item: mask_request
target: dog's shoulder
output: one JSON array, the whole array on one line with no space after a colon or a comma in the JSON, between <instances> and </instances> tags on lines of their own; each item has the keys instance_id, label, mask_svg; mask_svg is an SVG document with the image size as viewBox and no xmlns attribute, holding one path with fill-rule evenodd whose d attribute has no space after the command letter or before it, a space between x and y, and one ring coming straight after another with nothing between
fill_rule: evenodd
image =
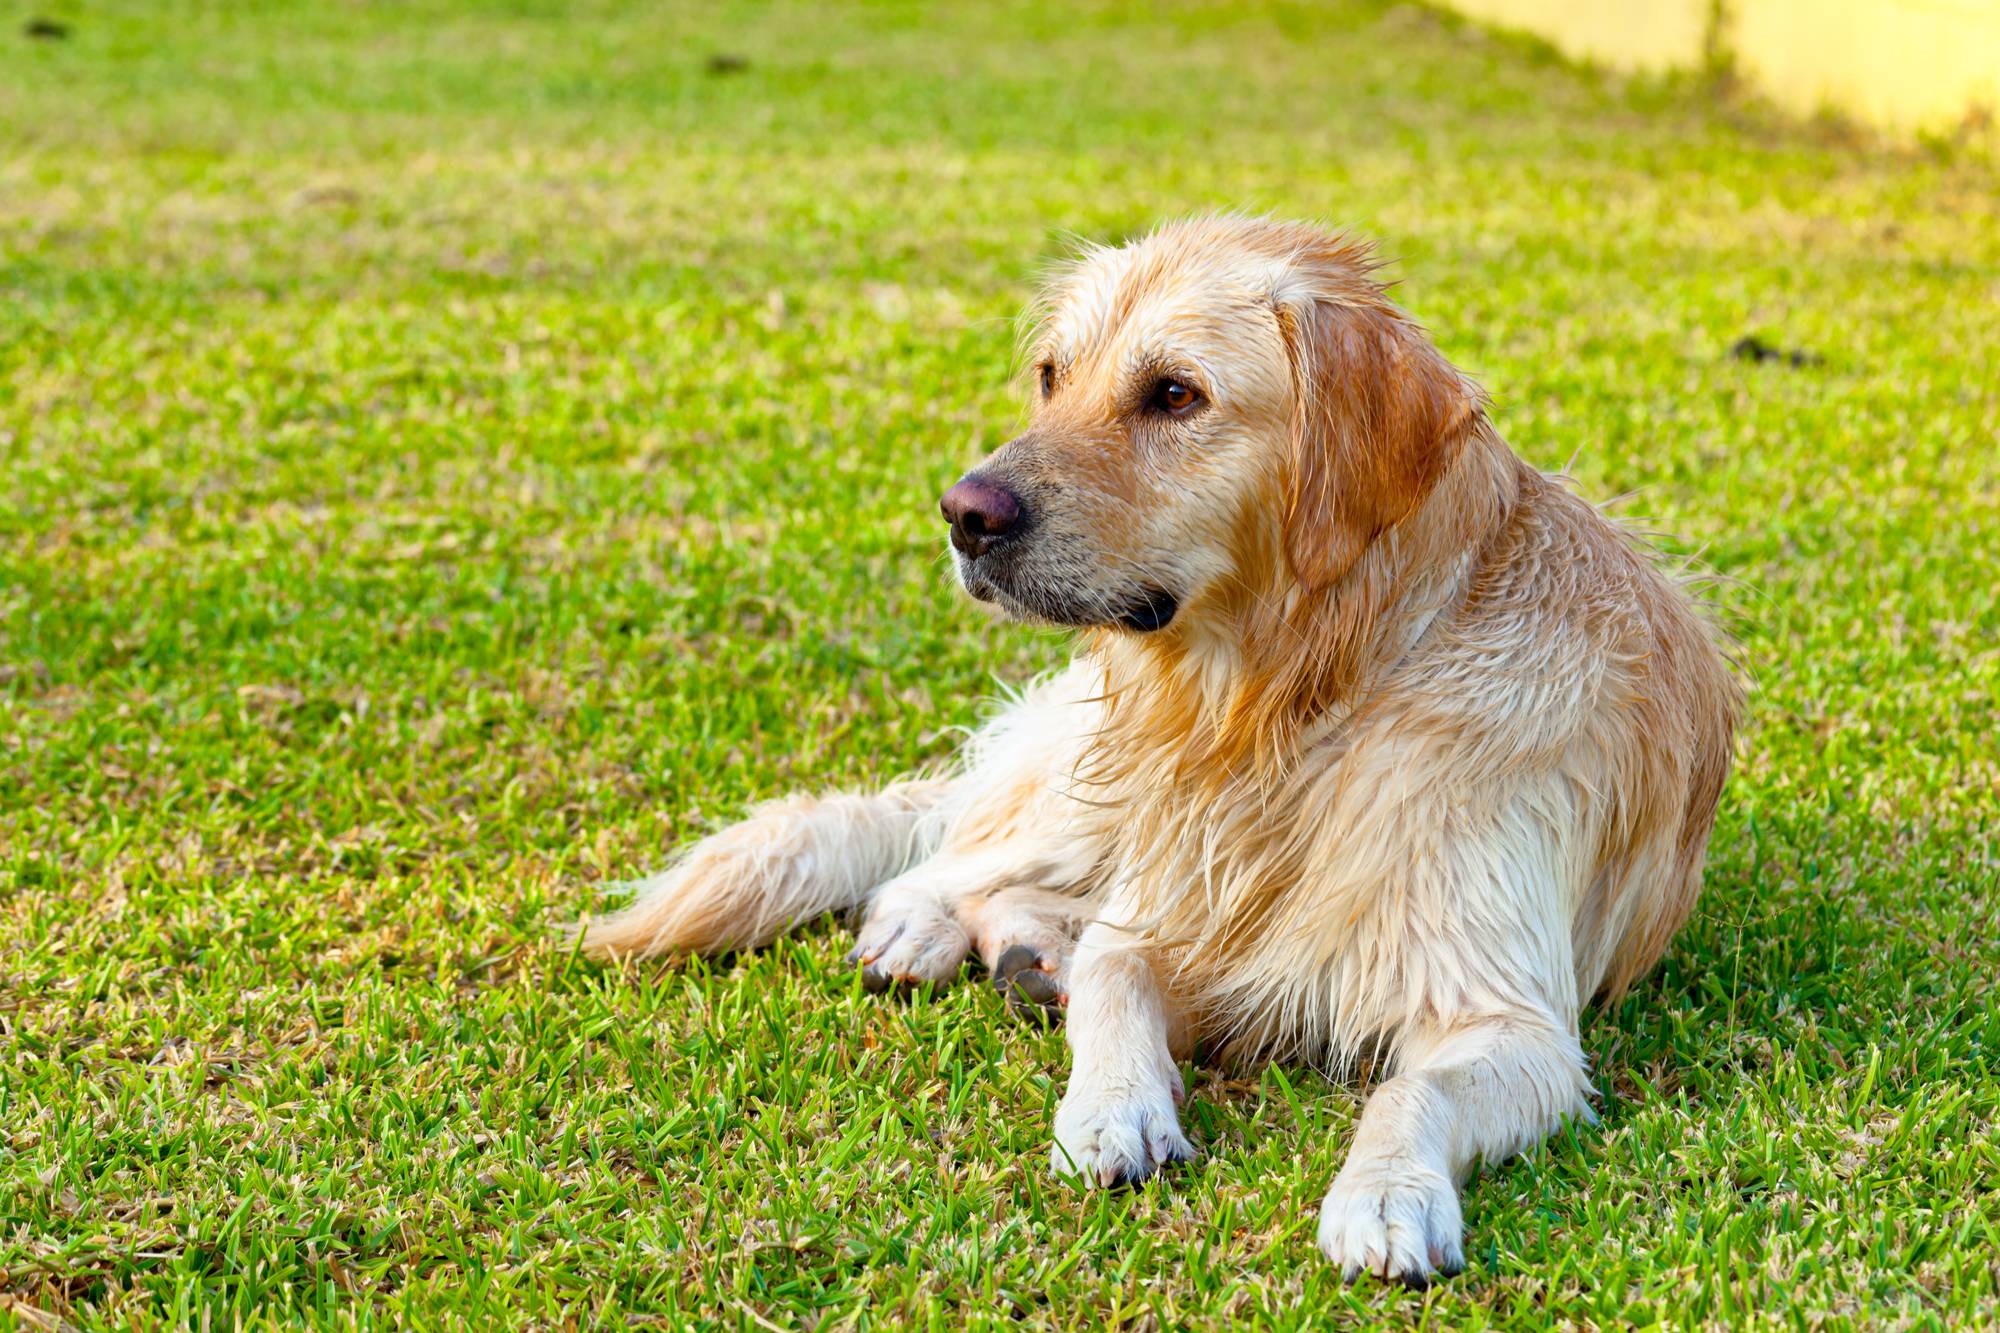
<instances>
[{"instance_id":1,"label":"dog's shoulder","mask_svg":"<svg viewBox=\"0 0 2000 1333\"><path fill-rule=\"evenodd\" d=\"M1453 745L1497 756L1553 755L1576 741L1601 744L1605 728L1622 726L1635 697L1649 693L1663 661L1682 663L1701 654L1709 642L1694 603L1661 569L1647 544L1566 486L1564 481L1522 466L1519 494L1505 521L1477 550L1467 551L1458 594L1450 606L1437 613L1384 685L1372 711L1380 732L1437 736Z\"/></svg>"}]
</instances>

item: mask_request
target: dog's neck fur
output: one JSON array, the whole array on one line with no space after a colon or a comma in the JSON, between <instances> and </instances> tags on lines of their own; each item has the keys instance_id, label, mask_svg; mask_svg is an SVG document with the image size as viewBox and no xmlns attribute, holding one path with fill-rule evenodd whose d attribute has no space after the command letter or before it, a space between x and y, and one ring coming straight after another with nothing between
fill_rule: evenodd
<instances>
[{"instance_id":1,"label":"dog's neck fur","mask_svg":"<svg viewBox=\"0 0 2000 1333\"><path fill-rule=\"evenodd\" d=\"M1225 1055L1291 1049L1344 1066L1388 1021L1366 1007L1334 1015L1320 992L1297 990L1292 973L1273 974L1261 948L1268 922L1315 859L1320 822L1303 813L1300 802L1323 798L1362 715L1427 635L1449 632L1477 591L1490 552L1513 520L1535 476L1482 421L1425 500L1395 528L1378 536L1344 575L1323 589L1304 588L1275 549L1262 592L1244 596L1227 618L1204 606L1197 637L1185 626L1141 638L1106 633L1089 649L1104 673L1104 723L1076 771L1073 791L1107 822L1093 888L1130 928L1153 939L1181 997ZM1254 1003L1233 992L1209 994L1178 971L1197 956L1207 960L1204 976L1228 978L1255 991ZM1327 919L1352 918L1363 906L1340 898L1319 905Z\"/></svg>"},{"instance_id":2,"label":"dog's neck fur","mask_svg":"<svg viewBox=\"0 0 2000 1333\"><path fill-rule=\"evenodd\" d=\"M1148 790L1217 790L1247 784L1261 789L1284 777L1312 746L1338 733L1342 723L1366 706L1371 687L1461 600L1478 567L1479 553L1511 517L1529 470L1482 419L1424 502L1405 520L1376 538L1340 578L1317 590L1300 584L1269 534L1257 564L1264 569L1263 587L1224 597L1201 620L1141 638L1104 630L1086 648L1105 671L1106 722L1102 741L1086 764L1093 782L1115 789L1121 802L1143 801Z\"/></svg>"}]
</instances>

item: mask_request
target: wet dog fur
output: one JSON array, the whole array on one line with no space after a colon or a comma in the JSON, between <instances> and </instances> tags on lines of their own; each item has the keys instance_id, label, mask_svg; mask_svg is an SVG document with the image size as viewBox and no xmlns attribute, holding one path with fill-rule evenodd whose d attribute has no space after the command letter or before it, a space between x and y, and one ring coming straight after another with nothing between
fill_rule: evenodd
<instances>
[{"instance_id":1,"label":"wet dog fur","mask_svg":"<svg viewBox=\"0 0 2000 1333\"><path fill-rule=\"evenodd\" d=\"M971 738L950 770L872 792L790 797L694 845L621 911L587 924L584 947L600 955L679 955L749 948L828 910L862 914L855 957L872 986L953 979L975 954L1015 997L1061 1003L1074 1066L1053 1127L1053 1169L1104 1186L1133 1183L1193 1153L1177 1115L1188 1051L1384 1070L1321 1208L1317 1241L1342 1272L1420 1283L1463 1264L1459 1185L1475 1164L1527 1150L1569 1117L1591 1118L1578 1014L1594 998L1619 994L1656 962L1692 906L1730 754L1739 693L1709 625L1642 544L1509 449L1489 421L1483 396L1388 297L1363 243L1311 226L1231 216L1178 221L1126 246L1086 251L1050 289L1031 344L1033 420L948 495L956 566L967 592L1010 615L1077 627L1073 663L1010 700Z\"/></svg>"}]
</instances>

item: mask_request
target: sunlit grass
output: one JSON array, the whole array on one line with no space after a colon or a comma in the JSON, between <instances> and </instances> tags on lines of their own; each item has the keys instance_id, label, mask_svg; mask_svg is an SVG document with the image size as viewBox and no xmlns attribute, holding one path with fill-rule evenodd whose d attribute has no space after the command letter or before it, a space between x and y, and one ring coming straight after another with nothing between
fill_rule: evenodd
<instances>
[{"instance_id":1,"label":"sunlit grass","mask_svg":"<svg viewBox=\"0 0 2000 1333\"><path fill-rule=\"evenodd\" d=\"M2000 192L1991 166L1824 141L1683 86L1621 86L1403 4L1122 10L1081 4L936 15L916 7L110 6L50 2L66 40L0 29L0 1323L602 1324L1202 1326L1967 1326L2000 1320L1996 847L2000 689ZM1301 1070L1190 1071L1198 1164L1134 1195L1079 1195L1044 1176L1062 1035L1017 1025L983 986L890 1002L861 994L832 926L714 966L608 971L567 955L545 929L761 795L882 779L944 754L995 687L1060 659L1059 638L991 626L948 585L933 497L1020 422L1013 319L1069 234L1108 240L1198 207L1267 209L1354 224L1384 238L1410 305L1487 387L1513 444L1707 565L1756 690L1701 909L1661 970L1587 1029L1605 1121L1486 1174L1467 1193L1469 1271L1426 1294L1339 1285L1311 1246L1313 1211L1341 1157L1360 1094ZM1728 355L1750 332L1823 358L1800 368Z\"/></svg>"}]
</instances>

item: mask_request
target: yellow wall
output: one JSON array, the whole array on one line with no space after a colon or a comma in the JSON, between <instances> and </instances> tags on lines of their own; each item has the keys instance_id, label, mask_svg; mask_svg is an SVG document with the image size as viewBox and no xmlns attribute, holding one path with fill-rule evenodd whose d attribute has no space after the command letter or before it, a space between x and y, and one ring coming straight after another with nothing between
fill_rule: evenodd
<instances>
[{"instance_id":1,"label":"yellow wall","mask_svg":"<svg viewBox=\"0 0 2000 1333\"><path fill-rule=\"evenodd\" d=\"M1472 17L1501 26L1531 32L1546 39L1567 56L1619 68L1658 72L1701 64L1711 8L1707 0L1450 0L1451 7Z\"/></svg>"},{"instance_id":2,"label":"yellow wall","mask_svg":"<svg viewBox=\"0 0 2000 1333\"><path fill-rule=\"evenodd\" d=\"M1872 124L1911 128L1950 128L1976 106L2000 111L2000 0L1731 0L1730 43L1740 71L1763 93L1788 110L1807 114L1831 106Z\"/></svg>"},{"instance_id":3,"label":"yellow wall","mask_svg":"<svg viewBox=\"0 0 2000 1333\"><path fill-rule=\"evenodd\" d=\"M1653 72L1700 65L1709 42L1734 57L1736 68L1752 87L1789 111L1806 114L1829 108L1889 129L1950 129L1978 108L2000 113L2000 0L1723 0L1721 30L1710 33L1718 8L1711 0L1448 0L1453 7L1477 19L1537 33L1568 55L1618 68Z\"/></svg>"}]
</instances>

